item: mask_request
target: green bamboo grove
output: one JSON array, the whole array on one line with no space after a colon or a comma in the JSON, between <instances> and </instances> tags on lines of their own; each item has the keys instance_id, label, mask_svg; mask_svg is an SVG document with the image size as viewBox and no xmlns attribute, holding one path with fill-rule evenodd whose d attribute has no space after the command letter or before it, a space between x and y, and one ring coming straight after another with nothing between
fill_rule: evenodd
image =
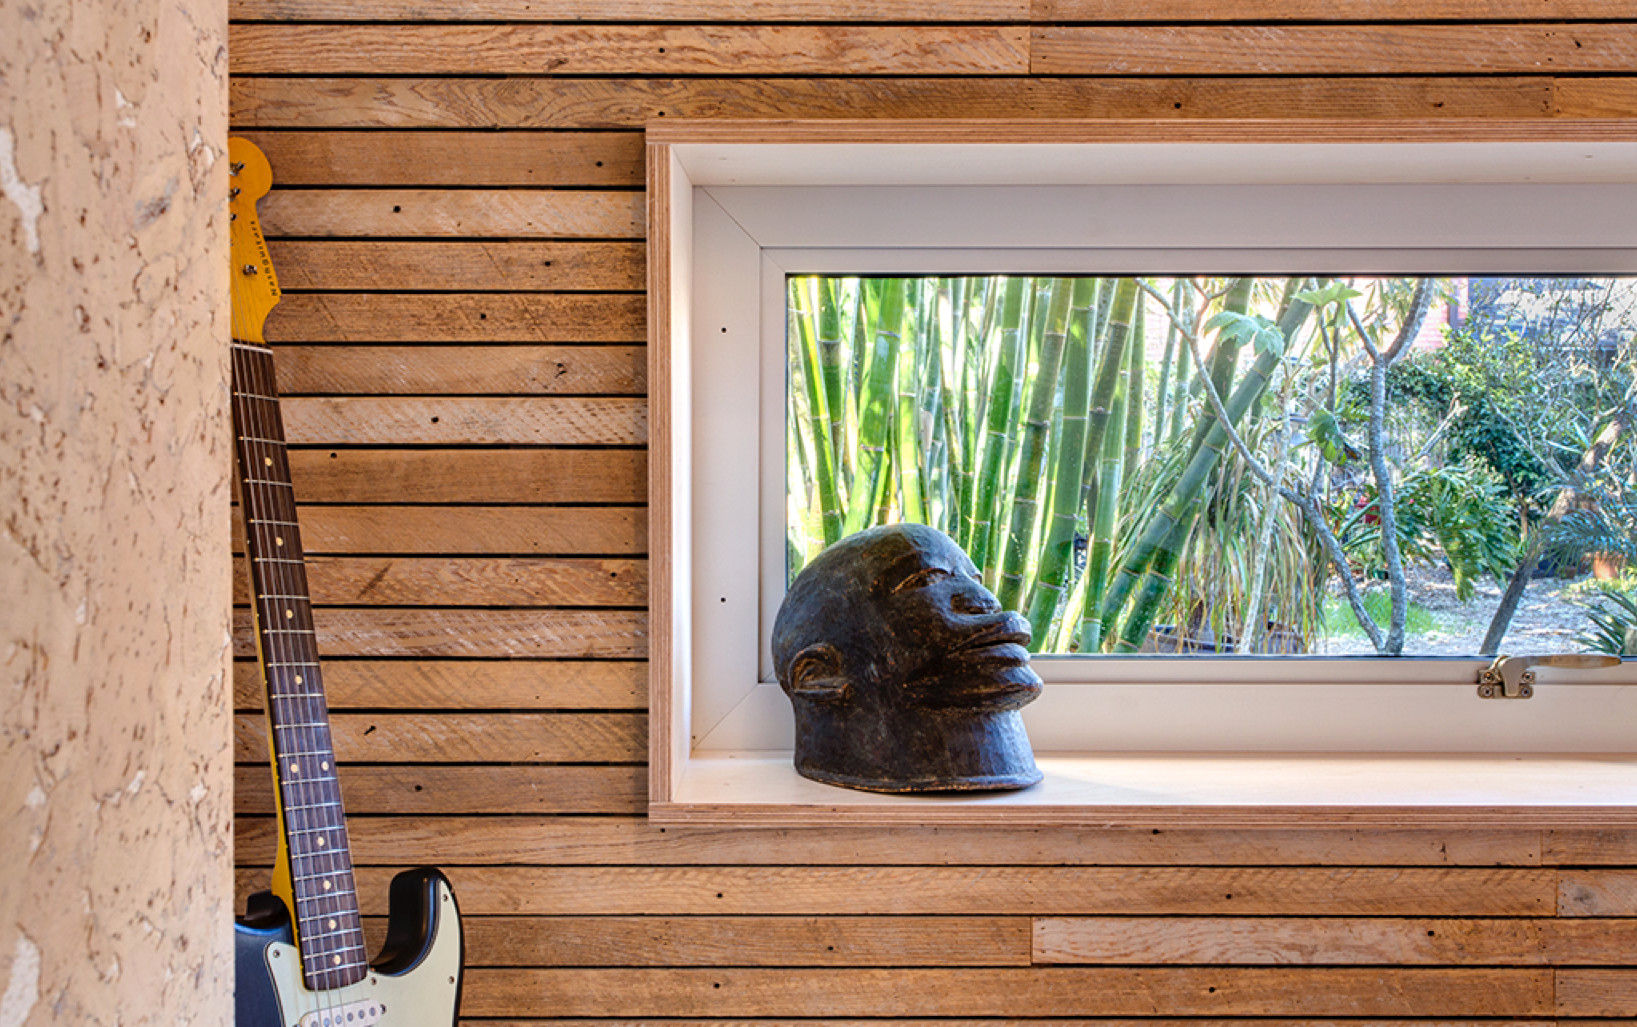
<instances>
[{"instance_id":1,"label":"green bamboo grove","mask_svg":"<svg viewBox=\"0 0 1637 1027\"><path fill-rule=\"evenodd\" d=\"M1210 375L1234 429L1252 445L1272 437L1278 419L1258 416L1285 357L1283 345L1249 345L1244 332L1202 330L1209 317L1264 314L1281 339L1296 339L1312 315L1296 280L1222 279L1197 282L1122 278L1002 276L895 278L800 276L788 280L788 569L791 576L828 544L873 524L901 520L931 524L950 534L971 556L1002 603L1029 616L1037 652L1154 652L1155 627L1213 620L1227 634L1246 630L1234 619L1250 608L1299 633L1312 631L1318 616L1313 585L1323 577L1322 557L1296 511L1239 467L1226 432L1206 402L1199 376ZM1206 346L1202 366L1195 366L1184 333L1192 330Z\"/></svg>"}]
</instances>

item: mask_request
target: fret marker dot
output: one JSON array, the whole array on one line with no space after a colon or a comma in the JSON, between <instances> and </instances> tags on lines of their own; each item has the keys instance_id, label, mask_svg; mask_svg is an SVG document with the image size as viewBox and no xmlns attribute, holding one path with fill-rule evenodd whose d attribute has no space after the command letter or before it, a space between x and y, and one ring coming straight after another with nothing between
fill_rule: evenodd
<instances>
[{"instance_id":1,"label":"fret marker dot","mask_svg":"<svg viewBox=\"0 0 1637 1027\"><path fill-rule=\"evenodd\" d=\"M338 925L338 921L332 918L327 921L327 928L334 930Z\"/></svg>"},{"instance_id":2,"label":"fret marker dot","mask_svg":"<svg viewBox=\"0 0 1637 1027\"><path fill-rule=\"evenodd\" d=\"M294 682L299 685L303 683L303 677L300 675L296 675L294 678Z\"/></svg>"},{"instance_id":3,"label":"fret marker dot","mask_svg":"<svg viewBox=\"0 0 1637 1027\"><path fill-rule=\"evenodd\" d=\"M285 611L286 618L289 619L293 618L293 610L287 608Z\"/></svg>"},{"instance_id":4,"label":"fret marker dot","mask_svg":"<svg viewBox=\"0 0 1637 1027\"><path fill-rule=\"evenodd\" d=\"M268 457L264 457L264 465L270 467L274 464L272 458Z\"/></svg>"},{"instance_id":5,"label":"fret marker dot","mask_svg":"<svg viewBox=\"0 0 1637 1027\"><path fill-rule=\"evenodd\" d=\"M290 773L293 774L297 774L299 771L299 764L295 762L292 762L289 767Z\"/></svg>"},{"instance_id":6,"label":"fret marker dot","mask_svg":"<svg viewBox=\"0 0 1637 1027\"><path fill-rule=\"evenodd\" d=\"M333 958L333 964L339 965L342 961L342 957L339 955L335 955Z\"/></svg>"},{"instance_id":7,"label":"fret marker dot","mask_svg":"<svg viewBox=\"0 0 1637 1027\"><path fill-rule=\"evenodd\" d=\"M330 769L327 761L323 761L325 762L321 762L321 770L326 771Z\"/></svg>"},{"instance_id":8,"label":"fret marker dot","mask_svg":"<svg viewBox=\"0 0 1637 1027\"><path fill-rule=\"evenodd\" d=\"M324 836L318 836L316 839L316 844L320 847L325 846L326 840Z\"/></svg>"},{"instance_id":9,"label":"fret marker dot","mask_svg":"<svg viewBox=\"0 0 1637 1027\"><path fill-rule=\"evenodd\" d=\"M282 547L284 543L284 540L282 536L278 536L280 537L275 537L275 544Z\"/></svg>"},{"instance_id":10,"label":"fret marker dot","mask_svg":"<svg viewBox=\"0 0 1637 1027\"><path fill-rule=\"evenodd\" d=\"M332 884L329 880L325 880L321 883L324 890L329 890L332 888Z\"/></svg>"}]
</instances>

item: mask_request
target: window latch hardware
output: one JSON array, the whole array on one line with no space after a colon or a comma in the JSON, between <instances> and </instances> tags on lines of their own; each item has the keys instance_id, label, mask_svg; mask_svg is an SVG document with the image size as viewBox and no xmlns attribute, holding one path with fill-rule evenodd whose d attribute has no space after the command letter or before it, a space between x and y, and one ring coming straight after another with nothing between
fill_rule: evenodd
<instances>
[{"instance_id":1,"label":"window latch hardware","mask_svg":"<svg viewBox=\"0 0 1637 1027\"><path fill-rule=\"evenodd\" d=\"M1498 655L1480 674L1477 692L1480 698L1528 699L1533 695L1536 678L1534 666L1543 666L1584 670L1614 666L1621 662L1619 657L1605 654L1580 653L1521 656Z\"/></svg>"}]
</instances>

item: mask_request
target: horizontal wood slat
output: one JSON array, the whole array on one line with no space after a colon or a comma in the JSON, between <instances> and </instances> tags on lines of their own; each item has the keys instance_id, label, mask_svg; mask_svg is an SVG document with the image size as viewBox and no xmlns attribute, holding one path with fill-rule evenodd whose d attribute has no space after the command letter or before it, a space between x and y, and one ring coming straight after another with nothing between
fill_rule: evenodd
<instances>
[{"instance_id":1,"label":"horizontal wood slat","mask_svg":"<svg viewBox=\"0 0 1637 1027\"><path fill-rule=\"evenodd\" d=\"M893 1017L891 1027L1206 1027L1324 1027L1515 1027L1561 1027L1557 1020L1536 1018L1478 1019L1440 1017L1434 1020L1397 1017L1300 1018L1262 1017L1212 1017L1204 1022L1197 1018L1112 1017L1038 1018L1008 1016L1001 1018L936 1018ZM622 1018L618 1019L560 1018L543 1019L530 1016L461 1020L466 1027L749 1027L742 1018ZM821 1017L817 1018L757 1017L753 1027L883 1027L881 1019ZM1577 1020L1571 1027L1630 1027L1622 1020Z\"/></svg>"},{"instance_id":2,"label":"horizontal wood slat","mask_svg":"<svg viewBox=\"0 0 1637 1027\"><path fill-rule=\"evenodd\" d=\"M642 347L591 345L569 346L502 345L494 346L372 346L326 345L318 346L274 346L279 387L284 396L314 393L412 394L438 392L461 395L492 393L520 394L589 393L641 394L645 387L645 351Z\"/></svg>"},{"instance_id":3,"label":"horizontal wood slat","mask_svg":"<svg viewBox=\"0 0 1637 1027\"><path fill-rule=\"evenodd\" d=\"M630 507L525 507L297 506L306 554L341 553L383 553L549 555L595 554L642 555L647 548L645 508ZM235 550L242 550L243 529L241 511L234 507Z\"/></svg>"},{"instance_id":4,"label":"horizontal wood slat","mask_svg":"<svg viewBox=\"0 0 1637 1027\"><path fill-rule=\"evenodd\" d=\"M632 191L580 191L545 189L366 189L282 189L271 192L261 205L264 230L272 236L336 237L340 236L558 238L643 238L643 195Z\"/></svg>"},{"instance_id":5,"label":"horizontal wood slat","mask_svg":"<svg viewBox=\"0 0 1637 1027\"><path fill-rule=\"evenodd\" d=\"M611 610L360 608L323 608L313 611L319 651L327 656L470 658L598 658L629 659L646 657L647 619L646 611ZM244 659L257 653L250 629L249 610L234 612L233 655Z\"/></svg>"},{"instance_id":6,"label":"horizontal wood slat","mask_svg":"<svg viewBox=\"0 0 1637 1027\"><path fill-rule=\"evenodd\" d=\"M311 557L306 560L310 594L315 605L490 606L642 606L646 599L648 581L646 560L507 557L503 558L407 557ZM250 591L241 559L235 573L235 603L249 603Z\"/></svg>"},{"instance_id":7,"label":"horizontal wood slat","mask_svg":"<svg viewBox=\"0 0 1637 1027\"><path fill-rule=\"evenodd\" d=\"M1565 870L1560 882L1558 906L1559 915L1567 916L1624 917L1637 915L1637 870L1620 871L1612 870Z\"/></svg>"},{"instance_id":8,"label":"horizontal wood slat","mask_svg":"<svg viewBox=\"0 0 1637 1027\"><path fill-rule=\"evenodd\" d=\"M1233 3L1205 3L1200 0L1032 0L823 0L771 0L747 6L740 0L580 0L570 5L543 5L534 0L462 0L457 5L420 0L230 0L229 11L235 20L328 21L620 21L891 22L1006 22L1123 21L1176 22L1359 20L1366 21L1637 19L1637 4L1629 0L1418 0L1413 4L1392 0L1239 0Z\"/></svg>"},{"instance_id":9,"label":"horizontal wood slat","mask_svg":"<svg viewBox=\"0 0 1637 1027\"><path fill-rule=\"evenodd\" d=\"M1543 870L1348 868L1329 869L1156 867L1152 868L842 867L556 867L479 867L460 870L461 909L471 913L676 915L811 914L864 915L1168 915L1352 915L1551 916L1556 874ZM361 872L366 879L391 873L384 868Z\"/></svg>"},{"instance_id":10,"label":"horizontal wood slat","mask_svg":"<svg viewBox=\"0 0 1637 1027\"><path fill-rule=\"evenodd\" d=\"M386 133L290 131L245 133L268 157L277 189L339 185L362 186L555 186L641 187L643 174L641 133L607 133L543 135L528 133L483 134L390 132ZM274 257L281 280L286 276L285 263Z\"/></svg>"},{"instance_id":11,"label":"horizontal wood slat","mask_svg":"<svg viewBox=\"0 0 1637 1027\"><path fill-rule=\"evenodd\" d=\"M497 708L510 709L641 708L648 698L645 662L508 660L504 661L440 660L389 661L377 660L326 660L322 668L328 706L333 710L370 708L437 709ZM234 663L234 701L239 710L260 710L264 703L260 667L253 661Z\"/></svg>"},{"instance_id":12,"label":"horizontal wood slat","mask_svg":"<svg viewBox=\"0 0 1637 1027\"><path fill-rule=\"evenodd\" d=\"M434 714L406 713L332 713L331 732L337 760L344 762L459 762L482 763L527 762L637 762L646 758L646 716L632 713L444 713ZM242 713L235 718L235 760L265 763L268 754L265 717Z\"/></svg>"},{"instance_id":13,"label":"horizontal wood slat","mask_svg":"<svg viewBox=\"0 0 1637 1027\"><path fill-rule=\"evenodd\" d=\"M1023 966L1029 964L1027 918L931 917L500 917L467 917L463 922L467 966L938 966Z\"/></svg>"},{"instance_id":14,"label":"horizontal wood slat","mask_svg":"<svg viewBox=\"0 0 1637 1027\"><path fill-rule=\"evenodd\" d=\"M503 819L451 816L432 822L415 819L374 819L354 825L350 837L360 863L391 864L404 852L435 863L480 865L500 863L678 865L705 864L807 865L890 864L1120 865L1217 864L1264 865L1347 865L1528 863L1533 857L1531 832L1501 833L1471 832L1311 830L1268 831L1216 830L1168 831L1080 828L860 828L757 829L656 827L641 819L508 817ZM239 822L240 846L271 845L258 824Z\"/></svg>"},{"instance_id":15,"label":"horizontal wood slat","mask_svg":"<svg viewBox=\"0 0 1637 1027\"><path fill-rule=\"evenodd\" d=\"M1397 0L1235 0L1231 3L1205 3L1198 0L1033 0L1031 15L1035 22L1116 21L1182 22L1273 21L1395 21L1621 19L1637 18L1637 4L1630 0L1417 0L1412 4ZM333 5L346 0L329 0Z\"/></svg>"},{"instance_id":16,"label":"horizontal wood slat","mask_svg":"<svg viewBox=\"0 0 1637 1027\"><path fill-rule=\"evenodd\" d=\"M1543 76L1357 78L946 78L858 80L815 78L756 80L692 79L590 79L556 80L465 78L328 78L234 79L230 84L232 120L245 127L635 128L654 118L1044 118L1082 116L1129 118L1254 118L1302 116L1306 118L1533 117L1553 115L1554 91L1567 81L1577 93L1577 113L1603 118L1637 114L1637 98L1627 88Z\"/></svg>"},{"instance_id":17,"label":"horizontal wood slat","mask_svg":"<svg viewBox=\"0 0 1637 1027\"><path fill-rule=\"evenodd\" d=\"M1584 118L1618 117L1623 112L1637 111L1637 80L1630 78L1587 78L1564 78L1555 82L1553 89L1553 105L1556 112L1565 116Z\"/></svg>"},{"instance_id":18,"label":"horizontal wood slat","mask_svg":"<svg viewBox=\"0 0 1637 1027\"><path fill-rule=\"evenodd\" d=\"M468 766L438 764L413 766L344 766L339 777L348 814L436 817L454 811L467 814L525 813L536 814L627 814L639 812L646 795L646 769L639 766ZM247 765L235 768L235 809L238 814L268 818L273 812L271 775L265 766ZM246 835L242 830L235 833L237 861L264 865L272 861L274 850L270 831Z\"/></svg>"},{"instance_id":19,"label":"horizontal wood slat","mask_svg":"<svg viewBox=\"0 0 1637 1027\"><path fill-rule=\"evenodd\" d=\"M234 19L343 21L348 20L473 21L753 21L1016 22L1029 18L1029 0L767 0L748 7L742 0L579 0L572 4L542 4L535 0L462 0L458 5L428 0L231 0L229 10Z\"/></svg>"},{"instance_id":20,"label":"horizontal wood slat","mask_svg":"<svg viewBox=\"0 0 1637 1027\"><path fill-rule=\"evenodd\" d=\"M1428 1015L1535 1015L1553 1013L1552 970L1536 969L1043 968L967 970L893 969L477 969L467 972L462 1010L468 1016L513 1015L538 1008L575 1016L763 1016L799 1012L811 1016L1075 1016L1140 1015L1160 1009L1174 1015L1236 1015L1259 1014L1333 1016ZM1598 1008L1619 1004L1601 997L1612 989L1606 986L1585 1007Z\"/></svg>"},{"instance_id":21,"label":"horizontal wood slat","mask_svg":"<svg viewBox=\"0 0 1637 1027\"><path fill-rule=\"evenodd\" d=\"M1621 1022L1628 1023L1637 1018L1637 969L1609 970L1590 970L1569 969L1558 971L1556 977L1556 1008L1559 1015L1570 1017L1619 1017Z\"/></svg>"},{"instance_id":22,"label":"horizontal wood slat","mask_svg":"<svg viewBox=\"0 0 1637 1027\"><path fill-rule=\"evenodd\" d=\"M1622 24L1533 25L1502 24L1432 25L1244 26L1037 27L1030 32L1031 69L1035 74L1146 75L1506 74L1627 72L1637 65L1637 33Z\"/></svg>"},{"instance_id":23,"label":"horizontal wood slat","mask_svg":"<svg viewBox=\"0 0 1637 1027\"><path fill-rule=\"evenodd\" d=\"M286 295L271 313L267 325L268 338L281 342L643 342L646 332L644 298L633 294L516 294L500 293L382 294L312 293Z\"/></svg>"},{"instance_id":24,"label":"horizontal wood slat","mask_svg":"<svg viewBox=\"0 0 1637 1027\"><path fill-rule=\"evenodd\" d=\"M238 25L229 31L230 70L235 75L278 74L477 74L554 75L714 74L745 75L835 74L862 75L968 75L1025 74L1029 69L1028 31L1016 26L894 26L890 27L729 25L512 25L374 26Z\"/></svg>"},{"instance_id":25,"label":"horizontal wood slat","mask_svg":"<svg viewBox=\"0 0 1637 1027\"><path fill-rule=\"evenodd\" d=\"M275 239L268 244L283 288L334 291L370 290L449 291L481 290L540 291L637 291L645 286L645 256L643 244L630 242L439 241L312 239Z\"/></svg>"},{"instance_id":26,"label":"horizontal wood slat","mask_svg":"<svg viewBox=\"0 0 1637 1027\"><path fill-rule=\"evenodd\" d=\"M1541 854L1551 862L1566 865L1601 864L1623 864L1637 866L1637 829L1588 828L1584 829L1556 829L1543 832Z\"/></svg>"},{"instance_id":27,"label":"horizontal wood slat","mask_svg":"<svg viewBox=\"0 0 1637 1027\"><path fill-rule=\"evenodd\" d=\"M632 446L647 443L647 400L640 398L576 397L485 398L460 397L417 398L389 397L288 398L282 405L287 438L293 445L393 445L397 444L446 445L515 445Z\"/></svg>"},{"instance_id":28,"label":"horizontal wood slat","mask_svg":"<svg viewBox=\"0 0 1637 1027\"><path fill-rule=\"evenodd\" d=\"M1036 964L1203 964L1538 965L1621 965L1637 958L1637 920L1559 919L1466 919L1162 917L1117 917L1090 919L1045 918L1034 921L1032 957Z\"/></svg>"},{"instance_id":29,"label":"horizontal wood slat","mask_svg":"<svg viewBox=\"0 0 1637 1027\"><path fill-rule=\"evenodd\" d=\"M637 450L477 450L435 449L419 450L363 449L330 451L292 450L289 456L297 499L310 503L628 503L644 501L645 455Z\"/></svg>"}]
</instances>

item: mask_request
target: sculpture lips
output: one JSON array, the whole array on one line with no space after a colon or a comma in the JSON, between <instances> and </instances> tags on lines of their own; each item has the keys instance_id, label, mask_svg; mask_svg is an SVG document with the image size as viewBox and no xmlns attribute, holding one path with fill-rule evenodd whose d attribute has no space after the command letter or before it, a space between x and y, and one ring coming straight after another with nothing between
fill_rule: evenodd
<instances>
[{"instance_id":1,"label":"sculpture lips","mask_svg":"<svg viewBox=\"0 0 1637 1027\"><path fill-rule=\"evenodd\" d=\"M951 655L968 654L986 657L992 656L1021 661L1028 661L1027 647L1032 637L1028 622L1020 614L1008 613L992 624L976 632L970 637L952 648Z\"/></svg>"}]
</instances>

